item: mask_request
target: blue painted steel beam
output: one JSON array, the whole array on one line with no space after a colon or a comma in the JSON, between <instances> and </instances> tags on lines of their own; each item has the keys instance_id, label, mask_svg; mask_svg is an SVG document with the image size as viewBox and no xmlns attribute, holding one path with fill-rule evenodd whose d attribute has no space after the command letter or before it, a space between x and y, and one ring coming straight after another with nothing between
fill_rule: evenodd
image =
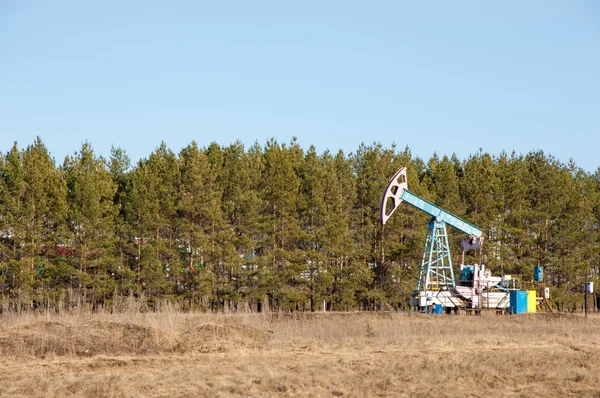
<instances>
[{"instance_id":1,"label":"blue painted steel beam","mask_svg":"<svg viewBox=\"0 0 600 398\"><path fill-rule=\"evenodd\" d=\"M448 212L425 200L405 189L401 193L400 198L416 208L425 212L435 218L436 221L443 222L467 234L479 237L483 234L482 230L471 224Z\"/></svg>"}]
</instances>

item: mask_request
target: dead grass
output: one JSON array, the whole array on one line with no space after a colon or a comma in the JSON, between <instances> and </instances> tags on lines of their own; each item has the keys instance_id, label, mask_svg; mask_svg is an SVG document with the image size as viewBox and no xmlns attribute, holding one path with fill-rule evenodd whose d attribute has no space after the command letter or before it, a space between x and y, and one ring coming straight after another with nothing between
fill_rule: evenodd
<instances>
[{"instance_id":1,"label":"dead grass","mask_svg":"<svg viewBox=\"0 0 600 398\"><path fill-rule=\"evenodd\" d=\"M185 314L169 308L160 313L49 315L36 317L29 315L7 316L0 321L0 396L27 397L79 396L92 397L135 397L158 396L181 397L321 396L374 397L478 397L491 394L502 397L546 396L551 397L576 396L600 397L600 317L594 316L585 319L578 315L562 316L544 314L515 316L484 315L480 317L365 313L238 315Z\"/></svg>"}]
</instances>

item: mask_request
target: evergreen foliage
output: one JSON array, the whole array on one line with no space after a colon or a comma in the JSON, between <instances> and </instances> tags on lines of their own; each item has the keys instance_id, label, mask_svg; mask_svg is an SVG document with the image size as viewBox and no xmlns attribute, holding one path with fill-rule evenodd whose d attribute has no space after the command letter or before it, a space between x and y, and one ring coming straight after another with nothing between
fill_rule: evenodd
<instances>
[{"instance_id":1,"label":"evergreen foliage","mask_svg":"<svg viewBox=\"0 0 600 398\"><path fill-rule=\"evenodd\" d=\"M407 204L383 227L379 224L380 200L389 178L402 166L407 167L410 190L485 230L481 260L496 274L520 274L523 280L532 279L533 267L542 265L559 307L572 310L581 304L581 285L584 280L598 281L600 269L600 168L592 175L570 161L566 164L539 150L524 155L501 153L496 156L480 151L465 160L436 154L427 160L414 157L409 150L362 144L355 153L318 153L313 146L304 151L294 138L288 145L271 139L263 146L257 143L247 149L239 141L224 147L214 143L202 148L194 141L176 154L163 143L154 152L133 166L124 150L114 147L108 160L96 155L88 142L58 167L39 137L22 151L16 144L0 157L0 285L3 302L14 308L62 308L87 303L95 307L110 304L117 295L145 295L150 305L162 298L179 302L182 307L218 311L247 306L255 310L344 310L406 307L417 278L428 217ZM455 268L460 262L460 234L449 229ZM479 254L467 256L467 264L478 260Z\"/></svg>"}]
</instances>

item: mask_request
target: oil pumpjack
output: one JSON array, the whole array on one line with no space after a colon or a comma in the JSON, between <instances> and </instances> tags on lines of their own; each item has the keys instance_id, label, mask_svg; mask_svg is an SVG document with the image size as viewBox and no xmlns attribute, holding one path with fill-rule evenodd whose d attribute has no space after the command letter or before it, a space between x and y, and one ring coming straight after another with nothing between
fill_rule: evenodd
<instances>
[{"instance_id":1,"label":"oil pumpjack","mask_svg":"<svg viewBox=\"0 0 600 398\"><path fill-rule=\"evenodd\" d=\"M477 312L483 308L505 309L509 304L508 277L494 277L482 264L464 265L464 251L479 249L483 242L482 230L447 211L429 202L408 190L406 168L402 167L390 180L382 198L381 215L381 222L384 226L388 220L401 203L405 202L433 217L428 224L417 286L411 297L411 307L421 311L426 311L434 305L442 305L449 314L453 309L456 313L459 308ZM459 285L456 285L447 233L446 224L470 236L462 239L463 250L459 278Z\"/></svg>"}]
</instances>

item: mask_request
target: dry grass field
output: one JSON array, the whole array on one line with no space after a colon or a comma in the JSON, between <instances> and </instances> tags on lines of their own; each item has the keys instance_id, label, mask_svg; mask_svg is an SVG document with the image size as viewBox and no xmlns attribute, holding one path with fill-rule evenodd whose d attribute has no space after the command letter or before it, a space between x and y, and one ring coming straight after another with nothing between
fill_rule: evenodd
<instances>
[{"instance_id":1,"label":"dry grass field","mask_svg":"<svg viewBox=\"0 0 600 398\"><path fill-rule=\"evenodd\" d=\"M0 396L5 397L260 397L265 396L346 397L476 397L487 396L510 397L595 397L600 397L600 318L593 316L538 314L514 316L447 316L412 314L338 313L320 314L244 314L230 315L186 314L167 308L158 313L39 315L5 315L0 321Z\"/></svg>"}]
</instances>

